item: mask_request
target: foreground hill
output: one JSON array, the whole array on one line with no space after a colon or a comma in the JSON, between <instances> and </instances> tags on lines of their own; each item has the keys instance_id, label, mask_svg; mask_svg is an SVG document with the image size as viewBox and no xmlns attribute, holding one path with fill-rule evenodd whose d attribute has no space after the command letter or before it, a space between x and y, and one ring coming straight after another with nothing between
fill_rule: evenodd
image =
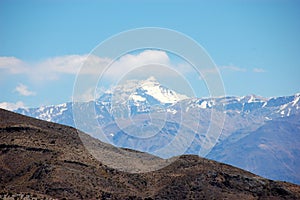
<instances>
[{"instance_id":1,"label":"foreground hill","mask_svg":"<svg viewBox=\"0 0 300 200\"><path fill-rule=\"evenodd\" d=\"M284 182L279 182L265 179L243 170L213 161L195 156L182 156L165 160L143 153L130 150L122 150L96 140L70 127L31 118L0 109L0 198L15 197L21 196L30 199L38 197L49 199L54 198L65 199L300 199L300 186ZM130 171L137 172L142 171L149 165L162 165L167 162L171 164L158 170L141 173L130 173ZM101 159L105 158L104 163L96 159L88 152L82 142L81 138L87 141L89 145L93 145L94 155L99 155ZM117 164L113 167L113 163L124 163L123 167ZM130 158L126 162L125 158Z\"/></svg>"}]
</instances>

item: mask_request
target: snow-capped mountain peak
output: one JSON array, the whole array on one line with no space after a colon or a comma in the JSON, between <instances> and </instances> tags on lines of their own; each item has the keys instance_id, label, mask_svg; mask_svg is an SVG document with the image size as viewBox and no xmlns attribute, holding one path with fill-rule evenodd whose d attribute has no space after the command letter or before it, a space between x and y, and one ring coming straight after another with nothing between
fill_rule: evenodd
<instances>
[{"instance_id":1,"label":"snow-capped mountain peak","mask_svg":"<svg viewBox=\"0 0 300 200\"><path fill-rule=\"evenodd\" d=\"M155 77L152 76L145 80L129 80L124 83L119 85L114 88L113 89L111 94L116 97L114 98L116 99L124 101L122 102L124 103L129 101L137 103L144 102L148 102L149 104L153 104L153 102L159 103L162 104L173 104L181 100L189 98L186 95L180 94L166 87L165 87L158 82Z\"/></svg>"},{"instance_id":2,"label":"snow-capped mountain peak","mask_svg":"<svg viewBox=\"0 0 300 200\"><path fill-rule=\"evenodd\" d=\"M146 113L150 112L156 107L166 107L171 106L182 100L190 98L185 95L180 94L171 89L168 88L159 83L155 77L152 76L145 80L127 80L123 82L112 88L106 92L97 99L98 104L105 105L106 109L111 113L115 115L119 115L123 117L134 115L141 113Z\"/></svg>"},{"instance_id":3,"label":"snow-capped mountain peak","mask_svg":"<svg viewBox=\"0 0 300 200\"><path fill-rule=\"evenodd\" d=\"M240 99L246 103L262 102L264 102L268 101L268 98L263 97L256 95L253 94L251 95L244 96Z\"/></svg>"},{"instance_id":4,"label":"snow-capped mountain peak","mask_svg":"<svg viewBox=\"0 0 300 200\"><path fill-rule=\"evenodd\" d=\"M184 99L187 99L188 97L186 95L180 94L174 91L163 86L152 76L153 77L150 77L146 80L145 81L141 81L141 85L140 88L145 91L145 93L151 96L159 101L159 102L164 103L170 103L172 104Z\"/></svg>"}]
</instances>

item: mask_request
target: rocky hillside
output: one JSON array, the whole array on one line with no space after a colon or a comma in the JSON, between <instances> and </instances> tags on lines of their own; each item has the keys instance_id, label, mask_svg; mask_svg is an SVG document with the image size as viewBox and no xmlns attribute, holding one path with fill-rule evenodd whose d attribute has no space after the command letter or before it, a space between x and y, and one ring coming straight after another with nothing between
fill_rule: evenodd
<instances>
[{"instance_id":1,"label":"rocky hillside","mask_svg":"<svg viewBox=\"0 0 300 200\"><path fill-rule=\"evenodd\" d=\"M47 199L132 199L300 199L300 186L284 182L279 182L265 179L243 170L231 166L195 156L186 155L165 160L143 153L127 149L122 150L94 139L70 127L43 121L24 116L0 109L0 198ZM160 169L141 173L137 173L145 170L149 166L165 166ZM93 151L93 157L82 143L90 145L88 149ZM117 164L122 162L124 166Z\"/></svg>"}]
</instances>

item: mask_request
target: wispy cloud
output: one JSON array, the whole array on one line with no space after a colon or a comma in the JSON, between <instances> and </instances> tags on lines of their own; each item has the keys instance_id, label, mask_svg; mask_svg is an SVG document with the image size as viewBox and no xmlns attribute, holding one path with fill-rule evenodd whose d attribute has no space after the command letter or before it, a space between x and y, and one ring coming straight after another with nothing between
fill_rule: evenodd
<instances>
[{"instance_id":1,"label":"wispy cloud","mask_svg":"<svg viewBox=\"0 0 300 200\"><path fill-rule=\"evenodd\" d=\"M230 66L220 66L219 68L220 70L224 70L238 72L245 72L249 71L245 68L238 67L233 65L228 65ZM266 72L266 70L262 68L253 68L252 72L257 73L262 73ZM251 70L250 71L251 73Z\"/></svg>"},{"instance_id":2,"label":"wispy cloud","mask_svg":"<svg viewBox=\"0 0 300 200\"><path fill-rule=\"evenodd\" d=\"M239 72L244 72L248 71L244 68L237 67L237 66L230 65L228 66L222 66L218 67L222 70L225 70Z\"/></svg>"},{"instance_id":3,"label":"wispy cloud","mask_svg":"<svg viewBox=\"0 0 300 200\"><path fill-rule=\"evenodd\" d=\"M32 96L36 95L36 93L32 91L30 91L26 85L20 83L15 89L15 91L19 93L20 95L25 96Z\"/></svg>"},{"instance_id":4,"label":"wispy cloud","mask_svg":"<svg viewBox=\"0 0 300 200\"><path fill-rule=\"evenodd\" d=\"M261 68L255 68L254 67L253 72L258 73L263 73L267 71Z\"/></svg>"},{"instance_id":5,"label":"wispy cloud","mask_svg":"<svg viewBox=\"0 0 300 200\"><path fill-rule=\"evenodd\" d=\"M17 109L20 108L25 108L25 104L21 101L19 101L15 103L7 102L0 102L0 108L1 108L12 111Z\"/></svg>"}]
</instances>

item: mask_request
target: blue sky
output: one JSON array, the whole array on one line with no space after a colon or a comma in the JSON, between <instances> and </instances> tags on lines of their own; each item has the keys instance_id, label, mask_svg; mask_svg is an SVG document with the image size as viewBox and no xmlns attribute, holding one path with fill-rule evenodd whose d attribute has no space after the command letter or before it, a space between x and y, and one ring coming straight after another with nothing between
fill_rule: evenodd
<instances>
[{"instance_id":1,"label":"blue sky","mask_svg":"<svg viewBox=\"0 0 300 200\"><path fill-rule=\"evenodd\" d=\"M23 106L34 107L42 105L62 103L71 100L76 72L83 58L100 43L111 36L130 29L145 27L161 27L175 30L185 34L192 38L206 50L219 68L223 79L226 95L240 95L255 94L268 97L275 96L289 95L299 92L300 81L299 76L300 68L300 1L266 1L160 1L88 1L36 1L30 0L26 1L4 0L0 3L0 83L1 95L0 100L2 107L14 107ZM197 79L190 81L196 83Z\"/></svg>"}]
</instances>

